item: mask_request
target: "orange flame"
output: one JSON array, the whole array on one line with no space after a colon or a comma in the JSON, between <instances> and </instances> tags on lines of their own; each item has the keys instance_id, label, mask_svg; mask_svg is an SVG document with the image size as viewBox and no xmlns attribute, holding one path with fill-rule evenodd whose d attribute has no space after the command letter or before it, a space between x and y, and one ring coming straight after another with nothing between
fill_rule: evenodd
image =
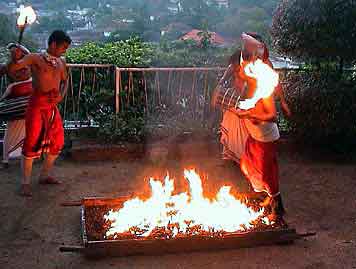
<instances>
[{"instance_id":1,"label":"orange flame","mask_svg":"<svg viewBox=\"0 0 356 269\"><path fill-rule=\"evenodd\" d=\"M270 66L266 64L261 60L257 59L256 61L249 63L244 67L244 71L247 76L256 79L256 88L254 96L252 98L244 100L239 102L239 108L247 110L253 108L260 99L266 98L272 95L275 88L278 85L279 79L278 73L273 70Z\"/></svg>"},{"instance_id":2,"label":"orange flame","mask_svg":"<svg viewBox=\"0 0 356 269\"><path fill-rule=\"evenodd\" d=\"M174 180L166 176L163 185L159 180L150 179L150 184L152 192L152 196L145 201L137 198L126 201L121 209L117 210L110 210L105 217L106 220L112 222L110 229L106 232L106 237L112 237L117 238L117 234L134 233L132 228L137 228L145 232L140 236L145 237L150 235L155 229L165 227L174 227L173 238L179 234L187 234L189 229L190 225L199 225L202 231L209 232L213 231L218 232L233 232L244 231L253 227L253 222L261 219L262 223L269 224L267 218L263 217L264 209L262 208L257 211L249 207L241 201L236 199L230 192L231 186L225 186L221 187L214 199L210 200L203 196L202 180L194 170L185 170L184 174L189 183L190 189L189 193L172 194L174 190Z\"/></svg>"},{"instance_id":3,"label":"orange flame","mask_svg":"<svg viewBox=\"0 0 356 269\"><path fill-rule=\"evenodd\" d=\"M31 6L24 7L22 4L19 9L20 13L18 18L17 21L17 25L19 26L23 26L26 24L31 24L35 22L37 17L35 12Z\"/></svg>"}]
</instances>

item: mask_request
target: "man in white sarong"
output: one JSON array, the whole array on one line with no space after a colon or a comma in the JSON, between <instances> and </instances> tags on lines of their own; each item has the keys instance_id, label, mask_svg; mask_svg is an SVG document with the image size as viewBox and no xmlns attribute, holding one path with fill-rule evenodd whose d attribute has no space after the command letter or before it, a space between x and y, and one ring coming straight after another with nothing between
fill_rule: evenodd
<instances>
[{"instance_id":1,"label":"man in white sarong","mask_svg":"<svg viewBox=\"0 0 356 269\"><path fill-rule=\"evenodd\" d=\"M270 207L270 213L267 217L272 221L283 218L284 213L284 209L279 188L279 171L277 157L277 145L280 135L276 121L277 115L275 100L275 90L279 82L278 75L271 66L261 60L258 54L258 50L262 47L261 43L249 35L244 34L242 36L245 48L249 57L241 61L240 78L246 82L248 87L245 100L240 101L239 106L236 112L238 116L245 120L245 125L249 134L246 144L245 151L242 156L240 164L241 170L250 183L255 193L265 193L267 196L260 205L264 207Z\"/></svg>"},{"instance_id":2,"label":"man in white sarong","mask_svg":"<svg viewBox=\"0 0 356 269\"><path fill-rule=\"evenodd\" d=\"M222 155L223 159L231 160L239 164L242 155L245 150L246 142L249 135L244 119L239 118L235 111L225 109L223 115L223 119L221 123L221 136L220 141L223 146L223 153ZM243 81L239 76L240 65L242 60L240 56L243 54L238 50L230 57L230 65L219 83L222 83L230 77L232 77L233 85L234 89L241 98L242 99L246 98L244 91L245 86ZM257 46L259 47L257 55L262 61L273 68L273 67L269 59L269 54L267 46L263 42L262 38L257 33L248 33L243 35L244 53L248 53L252 49L248 46ZM287 103L286 103L280 83L275 90L275 97L280 100L282 111L286 118L290 117L291 113ZM252 43L254 40L260 44ZM248 37L254 37L252 39Z\"/></svg>"},{"instance_id":3,"label":"man in white sarong","mask_svg":"<svg viewBox=\"0 0 356 269\"><path fill-rule=\"evenodd\" d=\"M25 135L25 121L23 117L19 118L15 117L7 122L7 126L4 137L3 146L3 158L2 163L4 168L8 168L9 158L16 158L21 156L22 146ZM0 75L7 75L11 83L8 86L6 90L0 99L0 102L4 100L9 100L14 98L28 96L32 94L32 82L31 73L29 68L24 68L15 72L10 72L4 67L0 69ZM23 46L16 44L12 43L7 46L11 53L11 61L17 61L23 58L27 54L30 52Z\"/></svg>"},{"instance_id":4,"label":"man in white sarong","mask_svg":"<svg viewBox=\"0 0 356 269\"><path fill-rule=\"evenodd\" d=\"M223 114L223 119L221 123L221 136L220 141L223 146L223 159L230 160L239 163L245 148L245 144L248 136L248 132L246 128L244 120L238 117L238 115L233 111L226 109ZM239 49L231 58L229 68L227 69L231 69L231 75L232 79L233 87L237 95L242 95L243 91L244 85L241 79L239 79L240 57L241 52Z\"/></svg>"}]
</instances>

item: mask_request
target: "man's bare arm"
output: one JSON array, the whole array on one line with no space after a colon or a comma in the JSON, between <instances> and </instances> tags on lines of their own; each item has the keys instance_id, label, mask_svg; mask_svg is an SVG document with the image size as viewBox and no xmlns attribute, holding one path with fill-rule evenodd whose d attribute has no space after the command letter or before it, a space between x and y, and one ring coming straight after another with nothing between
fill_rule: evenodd
<instances>
[{"instance_id":1,"label":"man's bare arm","mask_svg":"<svg viewBox=\"0 0 356 269\"><path fill-rule=\"evenodd\" d=\"M8 86L3 94L0 98L0 101L2 101L6 99L12 92L12 88L13 88L12 86Z\"/></svg>"},{"instance_id":2,"label":"man's bare arm","mask_svg":"<svg viewBox=\"0 0 356 269\"><path fill-rule=\"evenodd\" d=\"M27 67L31 66L34 62L36 57L35 54L28 54L20 60L16 62L12 62L8 63L7 68L8 72L13 73L26 67Z\"/></svg>"},{"instance_id":3,"label":"man's bare arm","mask_svg":"<svg viewBox=\"0 0 356 269\"><path fill-rule=\"evenodd\" d=\"M262 121L276 121L277 115L276 106L272 95L270 97L262 99L256 105L256 107L249 110L237 110L237 113L240 117L245 118ZM257 106L263 106L262 109L257 109Z\"/></svg>"},{"instance_id":4,"label":"man's bare arm","mask_svg":"<svg viewBox=\"0 0 356 269\"><path fill-rule=\"evenodd\" d=\"M281 84L280 84L276 87L275 94L277 98L279 98L283 114L288 118L291 117L291 113L292 114L288 104L287 103L283 90L281 86Z\"/></svg>"},{"instance_id":5,"label":"man's bare arm","mask_svg":"<svg viewBox=\"0 0 356 269\"><path fill-rule=\"evenodd\" d=\"M2 77L2 76L7 74L7 70L6 65L1 64L0 67L0 77ZM8 91L9 88L6 89L6 90L0 98L0 101L4 100L10 93L9 89Z\"/></svg>"},{"instance_id":6,"label":"man's bare arm","mask_svg":"<svg viewBox=\"0 0 356 269\"><path fill-rule=\"evenodd\" d=\"M287 117L291 117L291 111L286 101L284 94L283 89L280 83L279 83L276 88L275 91L275 95L279 98L283 114ZM274 68L272 62L268 59L266 63L272 68Z\"/></svg>"},{"instance_id":7,"label":"man's bare arm","mask_svg":"<svg viewBox=\"0 0 356 269\"><path fill-rule=\"evenodd\" d=\"M63 99L67 93L68 87L68 79L64 79L66 80L62 80L60 83L60 94Z\"/></svg>"},{"instance_id":8,"label":"man's bare arm","mask_svg":"<svg viewBox=\"0 0 356 269\"><path fill-rule=\"evenodd\" d=\"M0 77L7 74L7 69L6 65L0 64Z\"/></svg>"},{"instance_id":9,"label":"man's bare arm","mask_svg":"<svg viewBox=\"0 0 356 269\"><path fill-rule=\"evenodd\" d=\"M68 87L68 73L67 69L66 62L63 58L62 60L63 68L61 79L60 86L60 93L62 98L64 98L67 93Z\"/></svg>"}]
</instances>

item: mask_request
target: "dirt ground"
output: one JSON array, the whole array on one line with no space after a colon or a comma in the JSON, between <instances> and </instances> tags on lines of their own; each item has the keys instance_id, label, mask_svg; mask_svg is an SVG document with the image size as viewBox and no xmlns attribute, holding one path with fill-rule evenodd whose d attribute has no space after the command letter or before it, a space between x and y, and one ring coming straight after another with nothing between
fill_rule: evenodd
<instances>
[{"instance_id":1,"label":"dirt ground","mask_svg":"<svg viewBox=\"0 0 356 269\"><path fill-rule=\"evenodd\" d=\"M206 176L211 190L228 181L241 191L247 190L247 185L237 168L231 165L223 165L216 154L190 160L168 162L159 166L137 161L94 162L80 163L65 159L59 160L53 174L65 182L59 186L41 186L36 183L39 170L39 163L35 167L33 185L34 197L26 199L18 195L20 175L19 162L12 162L9 170L0 170L0 213L1 217L0 232L0 269L22 268L98 268L102 269L115 268L309 268L356 268L356 167L354 161L315 159L310 155L282 152L280 159L281 188L288 214L286 218L289 224L296 227L301 232L313 230L317 235L304 240L300 240L291 245L262 247L245 249L178 254L174 255L109 258L95 261L86 259L77 253L60 253L58 249L63 244L80 244L80 215L78 207L63 207L59 204L66 200L75 200L87 196L99 196L114 197L148 191L142 186L147 186L146 176L163 176L167 170L176 178L180 178L184 167L196 167L200 173ZM176 184L183 190L185 185L180 181Z\"/></svg>"}]
</instances>

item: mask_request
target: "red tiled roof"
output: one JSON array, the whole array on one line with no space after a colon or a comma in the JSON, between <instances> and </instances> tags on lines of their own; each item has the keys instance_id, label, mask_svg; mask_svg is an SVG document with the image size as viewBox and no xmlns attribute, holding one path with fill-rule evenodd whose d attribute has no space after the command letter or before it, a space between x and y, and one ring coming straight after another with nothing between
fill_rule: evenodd
<instances>
[{"instance_id":1,"label":"red tiled roof","mask_svg":"<svg viewBox=\"0 0 356 269\"><path fill-rule=\"evenodd\" d=\"M202 32L202 30L194 29L184 35L179 39L183 40L187 40L192 39L198 42L202 41L201 40L201 38L199 35L200 32ZM214 44L223 44L225 43L225 39L217 33L216 32L212 32L208 31L211 35L211 42Z\"/></svg>"}]
</instances>

